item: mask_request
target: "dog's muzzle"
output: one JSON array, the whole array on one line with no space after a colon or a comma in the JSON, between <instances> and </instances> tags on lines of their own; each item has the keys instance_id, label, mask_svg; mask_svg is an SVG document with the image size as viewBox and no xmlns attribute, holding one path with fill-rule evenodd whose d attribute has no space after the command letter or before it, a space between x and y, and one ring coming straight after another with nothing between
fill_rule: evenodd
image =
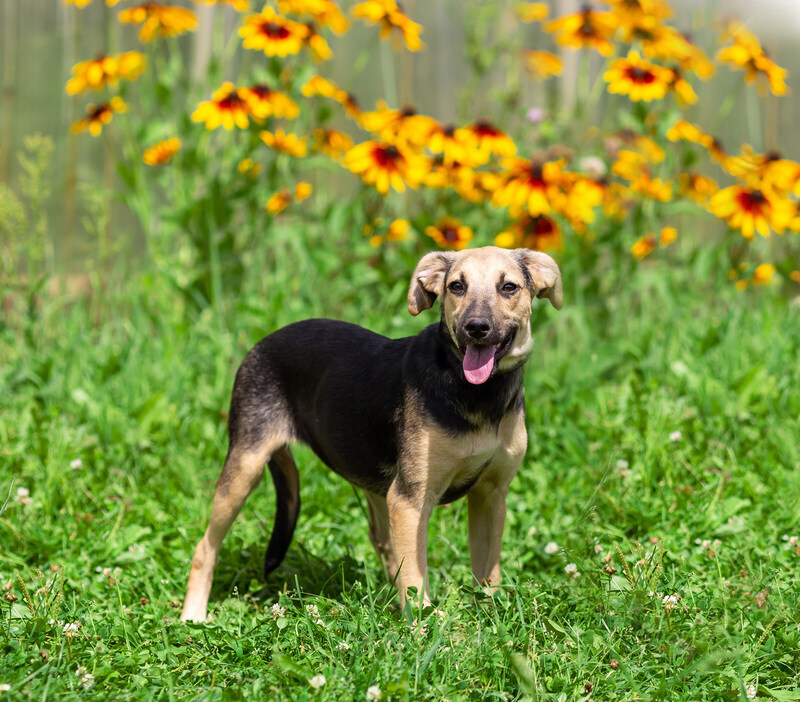
<instances>
[{"instance_id":1,"label":"dog's muzzle","mask_svg":"<svg viewBox=\"0 0 800 702\"><path fill-rule=\"evenodd\" d=\"M476 318L467 319L457 341L458 349L463 356L462 366L465 377L469 383L477 385L486 382L491 376L499 361L511 346L516 333L516 329L512 330L504 336L500 336L491 326L487 319Z\"/></svg>"}]
</instances>

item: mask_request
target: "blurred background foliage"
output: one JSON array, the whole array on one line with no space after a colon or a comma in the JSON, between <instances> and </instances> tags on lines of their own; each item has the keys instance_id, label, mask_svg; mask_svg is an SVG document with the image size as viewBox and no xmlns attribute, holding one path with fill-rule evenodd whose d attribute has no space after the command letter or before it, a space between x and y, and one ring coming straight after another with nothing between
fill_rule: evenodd
<instances>
[{"instance_id":1,"label":"blurred background foliage","mask_svg":"<svg viewBox=\"0 0 800 702\"><path fill-rule=\"evenodd\" d=\"M168 280L190 310L218 304L240 286L246 265L268 264L285 229L295 245L330 245L330 254L358 260L388 285L404 278L421 250L494 243L554 250L571 275L573 297L598 297L646 257L648 265L675 265L711 253L736 287L770 283L792 296L800 280L796 241L800 146L791 131L798 100L791 90L796 58L797 14L790 4L767 3L756 13L734 1L666 4L658 0L616 0L609 4L482 2L404 3L366 1L341 8L330 2L291 0L265 4L236 0L139 5L133 2L10 0L3 5L3 104L0 113L0 221L6 286L49 285L52 290L84 293L149 267ZM241 102L240 124L229 132L219 114L232 114L230 100ZM289 98L289 109L271 103L275 96ZM251 86L270 86L271 94L249 92Z\"/></svg>"}]
</instances>

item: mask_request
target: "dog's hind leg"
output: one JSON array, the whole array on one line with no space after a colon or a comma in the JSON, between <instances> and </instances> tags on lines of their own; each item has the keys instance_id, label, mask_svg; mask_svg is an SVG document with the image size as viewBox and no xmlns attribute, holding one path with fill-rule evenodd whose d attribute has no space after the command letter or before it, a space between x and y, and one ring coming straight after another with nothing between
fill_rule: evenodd
<instances>
[{"instance_id":1,"label":"dog's hind leg","mask_svg":"<svg viewBox=\"0 0 800 702\"><path fill-rule=\"evenodd\" d=\"M392 547L390 521L386 498L370 491L364 490L369 510L369 531L370 539L382 564L389 581L393 583L397 575L397 565Z\"/></svg>"},{"instance_id":2,"label":"dog's hind leg","mask_svg":"<svg viewBox=\"0 0 800 702\"><path fill-rule=\"evenodd\" d=\"M260 482L265 464L273 454L277 456L286 441L276 438L261 441L242 450L235 441L231 445L215 491L211 516L207 530L195 550L187 586L187 591L181 616L181 620L205 621L210 590L221 544L230 527L244 504L247 497Z\"/></svg>"}]
</instances>

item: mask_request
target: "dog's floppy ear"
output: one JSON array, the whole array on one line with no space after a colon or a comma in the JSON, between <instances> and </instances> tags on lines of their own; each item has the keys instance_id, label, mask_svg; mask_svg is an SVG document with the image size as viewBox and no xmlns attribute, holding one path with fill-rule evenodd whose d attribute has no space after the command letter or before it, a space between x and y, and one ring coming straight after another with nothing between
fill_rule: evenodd
<instances>
[{"instance_id":1,"label":"dog's floppy ear","mask_svg":"<svg viewBox=\"0 0 800 702\"><path fill-rule=\"evenodd\" d=\"M408 308L410 313L415 316L432 306L437 296L442 295L445 276L450 262L454 254L450 252L443 252L439 251L426 254L418 263L412 276L408 293Z\"/></svg>"},{"instance_id":2,"label":"dog's floppy ear","mask_svg":"<svg viewBox=\"0 0 800 702\"><path fill-rule=\"evenodd\" d=\"M549 299L554 308L558 310L562 309L563 295L563 288L561 274L558 266L552 257L541 252L527 249L517 249L516 253L520 261L527 271L529 275L528 279L531 286L531 294L541 298Z\"/></svg>"}]
</instances>

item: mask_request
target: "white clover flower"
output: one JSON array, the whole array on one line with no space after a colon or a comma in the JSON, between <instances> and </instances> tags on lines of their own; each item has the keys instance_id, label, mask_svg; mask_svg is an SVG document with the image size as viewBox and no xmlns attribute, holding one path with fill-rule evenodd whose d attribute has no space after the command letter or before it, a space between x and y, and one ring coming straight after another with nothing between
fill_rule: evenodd
<instances>
[{"instance_id":1,"label":"white clover flower","mask_svg":"<svg viewBox=\"0 0 800 702\"><path fill-rule=\"evenodd\" d=\"M85 675L88 671L86 667L87 666L80 666L75 670L75 675L79 677Z\"/></svg>"},{"instance_id":2,"label":"white clover flower","mask_svg":"<svg viewBox=\"0 0 800 702\"><path fill-rule=\"evenodd\" d=\"M556 542L552 541L547 543L544 549L545 554L550 555L554 555L558 553L560 549L559 545Z\"/></svg>"},{"instance_id":3,"label":"white clover flower","mask_svg":"<svg viewBox=\"0 0 800 702\"><path fill-rule=\"evenodd\" d=\"M169 580L167 579L161 579L161 584L165 584L165 585L169 584Z\"/></svg>"},{"instance_id":4,"label":"white clover flower","mask_svg":"<svg viewBox=\"0 0 800 702\"><path fill-rule=\"evenodd\" d=\"M323 687L327 682L325 676L321 674L318 674L308 680L310 686L315 689L319 689Z\"/></svg>"},{"instance_id":5,"label":"white clover flower","mask_svg":"<svg viewBox=\"0 0 800 702\"><path fill-rule=\"evenodd\" d=\"M343 641L339 643L337 647L340 651L344 651L352 649L351 648L351 647L347 642Z\"/></svg>"},{"instance_id":6,"label":"white clover flower","mask_svg":"<svg viewBox=\"0 0 800 702\"><path fill-rule=\"evenodd\" d=\"M595 544L594 546L594 550L595 554L598 554L602 552L603 551L603 547L599 544Z\"/></svg>"},{"instance_id":7,"label":"white clover flower","mask_svg":"<svg viewBox=\"0 0 800 702\"><path fill-rule=\"evenodd\" d=\"M90 673L87 673L81 676L79 683L85 689L89 689L93 687L95 683L94 675Z\"/></svg>"},{"instance_id":8,"label":"white clover flower","mask_svg":"<svg viewBox=\"0 0 800 702\"><path fill-rule=\"evenodd\" d=\"M374 702L382 699L382 692L379 686L373 685L367 689L366 694L366 699L372 702Z\"/></svg>"},{"instance_id":9,"label":"white clover flower","mask_svg":"<svg viewBox=\"0 0 800 702\"><path fill-rule=\"evenodd\" d=\"M669 434L669 440L672 442L677 442L681 440L682 438L682 434L680 430L675 430Z\"/></svg>"},{"instance_id":10,"label":"white clover flower","mask_svg":"<svg viewBox=\"0 0 800 702\"><path fill-rule=\"evenodd\" d=\"M8 692L12 689L11 688L10 684L4 683L0 685L0 692Z\"/></svg>"},{"instance_id":11,"label":"white clover flower","mask_svg":"<svg viewBox=\"0 0 800 702\"><path fill-rule=\"evenodd\" d=\"M28 489L24 487L19 487L16 492L14 499L17 502L22 505L28 505L31 501L30 494Z\"/></svg>"},{"instance_id":12,"label":"white clover flower","mask_svg":"<svg viewBox=\"0 0 800 702\"><path fill-rule=\"evenodd\" d=\"M576 578L580 577L580 573L575 563L570 563L565 566L565 572L569 577Z\"/></svg>"},{"instance_id":13,"label":"white clover flower","mask_svg":"<svg viewBox=\"0 0 800 702\"><path fill-rule=\"evenodd\" d=\"M625 470L629 468L629 463L627 460L623 459L618 459L616 463L616 468L618 471Z\"/></svg>"},{"instance_id":14,"label":"white clover flower","mask_svg":"<svg viewBox=\"0 0 800 702\"><path fill-rule=\"evenodd\" d=\"M78 622L65 623L63 627L63 632L66 638L74 638L78 633L82 625Z\"/></svg>"},{"instance_id":15,"label":"white clover flower","mask_svg":"<svg viewBox=\"0 0 800 702\"><path fill-rule=\"evenodd\" d=\"M309 616L317 625L324 626L324 623L321 618L318 611L318 607L312 604L310 605L306 605L306 610Z\"/></svg>"},{"instance_id":16,"label":"white clover flower","mask_svg":"<svg viewBox=\"0 0 800 702\"><path fill-rule=\"evenodd\" d=\"M676 608L680 599L680 595L675 594L664 596L662 600L662 606L667 610L672 610Z\"/></svg>"},{"instance_id":17,"label":"white clover flower","mask_svg":"<svg viewBox=\"0 0 800 702\"><path fill-rule=\"evenodd\" d=\"M747 686L745 691L746 697L749 700L755 699L757 695L757 691L755 685L751 684Z\"/></svg>"},{"instance_id":18,"label":"white clover flower","mask_svg":"<svg viewBox=\"0 0 800 702\"><path fill-rule=\"evenodd\" d=\"M83 463L81 459L79 458L74 458L76 459L71 460L68 466L72 469L78 469L82 467Z\"/></svg>"},{"instance_id":19,"label":"white clover flower","mask_svg":"<svg viewBox=\"0 0 800 702\"><path fill-rule=\"evenodd\" d=\"M272 606L270 611L274 620L285 616L285 611L286 613L285 607L281 606L278 602L272 605Z\"/></svg>"}]
</instances>

